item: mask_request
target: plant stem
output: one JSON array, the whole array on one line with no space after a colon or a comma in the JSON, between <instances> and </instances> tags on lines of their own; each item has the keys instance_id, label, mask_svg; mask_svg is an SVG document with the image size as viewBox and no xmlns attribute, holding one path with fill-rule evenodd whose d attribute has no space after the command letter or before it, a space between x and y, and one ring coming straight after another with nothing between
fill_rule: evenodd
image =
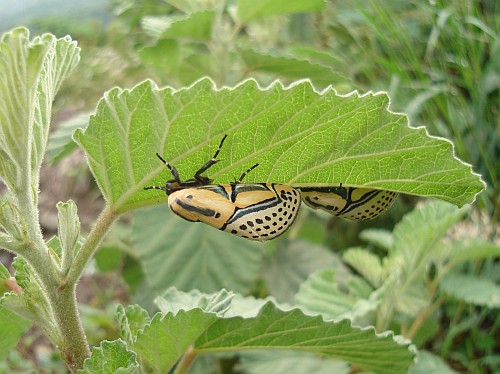
<instances>
[{"instance_id":1,"label":"plant stem","mask_svg":"<svg viewBox=\"0 0 500 374\"><path fill-rule=\"evenodd\" d=\"M105 235L118 215L108 204L101 213L97 220L95 225L86 238L85 242L76 256L71 267L67 275L67 279L70 284L76 283L79 279L85 267L93 255Z\"/></svg>"},{"instance_id":2,"label":"plant stem","mask_svg":"<svg viewBox=\"0 0 500 374\"><path fill-rule=\"evenodd\" d=\"M188 370L191 365L198 355L195 351L191 345L186 351L179 361L175 369L174 374L182 374L187 373Z\"/></svg>"}]
</instances>

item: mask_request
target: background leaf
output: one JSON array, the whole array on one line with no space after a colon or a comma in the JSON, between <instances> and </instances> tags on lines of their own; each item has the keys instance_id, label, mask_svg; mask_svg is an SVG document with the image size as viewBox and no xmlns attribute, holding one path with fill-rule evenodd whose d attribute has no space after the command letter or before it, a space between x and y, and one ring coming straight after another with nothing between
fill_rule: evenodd
<instances>
[{"instance_id":1,"label":"background leaf","mask_svg":"<svg viewBox=\"0 0 500 374\"><path fill-rule=\"evenodd\" d=\"M468 303L487 306L491 308L500 308L500 286L496 284L492 280L471 275L465 274L455 274L451 273L446 275L440 282L440 289L444 292Z\"/></svg>"},{"instance_id":2,"label":"background leaf","mask_svg":"<svg viewBox=\"0 0 500 374\"><path fill-rule=\"evenodd\" d=\"M213 292L222 288L226 288L235 292L247 293L257 280L257 275L261 266L264 247L261 243L249 241L217 230L207 225L185 221L172 213L166 204L157 207L140 210L134 216L132 239L142 263L147 280L154 289L161 292L172 286L187 291L193 289L198 289L204 292Z\"/></svg>"},{"instance_id":3,"label":"background leaf","mask_svg":"<svg viewBox=\"0 0 500 374\"><path fill-rule=\"evenodd\" d=\"M259 18L263 18L278 14L314 12L322 9L325 5L325 0L311 0L307 1L297 0L276 0L272 1L260 0L239 0L237 3L237 11L238 19L244 23Z\"/></svg>"},{"instance_id":4,"label":"background leaf","mask_svg":"<svg viewBox=\"0 0 500 374\"><path fill-rule=\"evenodd\" d=\"M214 166L209 173L218 183L228 183L257 161L261 164L244 180L249 183L270 181L298 186L313 185L334 185L365 186L439 198L460 205L471 201L485 187L478 175L472 173L470 167L454 157L451 142L428 136L424 128L410 128L404 115L392 113L388 109L388 97L384 94L375 94L340 96L330 89L318 94L308 82L301 82L284 89L278 82L265 89L260 89L254 80L248 80L234 88L214 89L213 82L208 79L202 79L189 88L176 91L170 88L157 89L149 80L130 90L113 89L101 100L88 128L76 131L74 138L85 151L92 171L107 201L119 212L143 205L156 203L161 194L142 190L145 185L162 185L170 176L164 165L153 154L158 152L178 169L182 178L187 179L212 156L224 134L230 135L220 156L221 162Z\"/></svg>"}]
</instances>

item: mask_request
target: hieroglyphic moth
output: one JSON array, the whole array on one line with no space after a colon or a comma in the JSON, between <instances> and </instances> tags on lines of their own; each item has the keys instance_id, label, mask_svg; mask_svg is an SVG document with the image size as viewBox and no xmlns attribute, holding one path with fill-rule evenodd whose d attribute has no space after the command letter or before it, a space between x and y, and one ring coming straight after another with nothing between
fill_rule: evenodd
<instances>
[{"instance_id":1,"label":"hieroglyphic moth","mask_svg":"<svg viewBox=\"0 0 500 374\"><path fill-rule=\"evenodd\" d=\"M157 189L165 191L168 196L168 205L175 214L189 221L196 222L202 222L223 231L228 232L247 239L263 241L272 239L284 233L293 222L300 208L301 200L299 191L290 186L271 183L259 183L247 184L241 183L246 174L259 165L257 163L241 175L237 181L229 184L213 184L211 179L201 174L218 162L217 157L227 136L226 134L222 140L214 156L197 171L192 179L182 181L176 168L168 163L158 153L157 156L168 168L172 172L173 179L167 181L165 186L150 186L143 189Z\"/></svg>"},{"instance_id":2,"label":"hieroglyphic moth","mask_svg":"<svg viewBox=\"0 0 500 374\"><path fill-rule=\"evenodd\" d=\"M398 193L390 191L365 188L345 187L341 185L338 187L300 187L302 199L306 205L314 209L320 209L337 216L354 220L367 220L375 218L391 206L398 195Z\"/></svg>"}]
</instances>

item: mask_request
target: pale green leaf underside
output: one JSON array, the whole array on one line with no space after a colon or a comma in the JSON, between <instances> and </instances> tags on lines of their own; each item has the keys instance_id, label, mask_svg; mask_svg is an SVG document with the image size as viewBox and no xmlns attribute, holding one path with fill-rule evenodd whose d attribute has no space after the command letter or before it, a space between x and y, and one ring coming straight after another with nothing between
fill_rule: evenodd
<instances>
[{"instance_id":1,"label":"pale green leaf underside","mask_svg":"<svg viewBox=\"0 0 500 374\"><path fill-rule=\"evenodd\" d=\"M334 185L363 186L437 198L459 205L472 202L484 186L479 176L471 172L471 168L454 157L452 144L444 139L430 137L423 128L410 128L404 115L388 111L389 100L386 94L374 94L341 96L331 89L317 93L308 81L303 81L286 88L276 83L262 90L253 79L232 88L215 89L212 80L203 79L186 89L176 90L169 88L159 89L148 80L130 90L113 89L101 100L87 130L76 130L74 138L86 152L90 166L106 199L116 210L124 211L137 206L156 203L162 194L143 190L143 186L161 185L172 176L154 154L158 152L179 170L182 179L190 179L199 167L211 158L223 136L229 134L219 157L221 161L209 170L208 175L215 179L215 183L229 183L255 163L261 164L245 178L245 182L270 182L290 184L294 186L327 186Z\"/></svg>"}]
</instances>

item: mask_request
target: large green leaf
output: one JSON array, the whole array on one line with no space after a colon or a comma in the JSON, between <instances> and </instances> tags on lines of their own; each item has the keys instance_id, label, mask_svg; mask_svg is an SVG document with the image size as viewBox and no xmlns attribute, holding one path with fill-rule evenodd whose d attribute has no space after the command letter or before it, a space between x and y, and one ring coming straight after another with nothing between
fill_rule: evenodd
<instances>
[{"instance_id":1,"label":"large green leaf","mask_svg":"<svg viewBox=\"0 0 500 374\"><path fill-rule=\"evenodd\" d=\"M248 241L219 231L200 223L194 224L181 219L173 214L167 206L163 205L158 207L144 209L136 213L133 225L132 237L133 243L143 264L145 274L148 281L154 289L161 292L172 286L187 291L193 289L199 289L205 292L213 292L222 288L226 288L237 292L248 293L255 282L262 263L263 247L261 243Z\"/></svg>"},{"instance_id":2,"label":"large green leaf","mask_svg":"<svg viewBox=\"0 0 500 374\"><path fill-rule=\"evenodd\" d=\"M244 317L240 316L226 317L192 306L192 297L187 296L188 310L178 310L179 297L175 296L175 312L158 313L149 321L145 321L140 316L139 323L127 322L129 316L136 316L141 313L127 311L126 316L123 308L119 310L121 323L127 323L127 326L136 326L136 331L131 334L137 336L131 346L138 354L140 359L145 360L152 369L161 372L167 372L188 349L192 357L207 353L249 350L284 350L313 353L319 356L341 359L359 367L376 372L391 373L405 372L412 363L413 353L407 342L400 342L391 333L377 335L372 328L364 329L353 327L349 321L326 322L320 317L307 316L298 309L286 311L280 310L271 302L264 304L257 313ZM209 300L207 309L214 309L214 301L220 300L224 309L228 300L227 295L221 294L201 299Z\"/></svg>"},{"instance_id":3,"label":"large green leaf","mask_svg":"<svg viewBox=\"0 0 500 374\"><path fill-rule=\"evenodd\" d=\"M424 128L409 128L405 115L393 113L388 109L389 99L385 93L341 96L331 89L318 93L306 80L286 88L277 82L265 89L260 88L254 80L248 80L233 88L215 89L212 80L202 79L186 89L175 90L171 88L158 89L152 82L146 81L131 90L112 89L101 101L87 129L75 131L74 138L86 152L90 166L105 197L114 210L119 212L154 203L166 197L159 192L143 191L143 187L153 184L162 185L171 174L156 157L154 152L159 152L164 158L177 167L183 179L191 178L199 167L211 158L224 134L230 135L219 157L221 161L207 172L218 183L230 183L249 167L258 162L260 166L246 177L245 182L270 182L290 184L296 186L320 186L335 185L364 186L438 198L460 205L472 202L484 186L479 176L454 156L452 144L446 140L428 136Z\"/></svg>"}]
</instances>

